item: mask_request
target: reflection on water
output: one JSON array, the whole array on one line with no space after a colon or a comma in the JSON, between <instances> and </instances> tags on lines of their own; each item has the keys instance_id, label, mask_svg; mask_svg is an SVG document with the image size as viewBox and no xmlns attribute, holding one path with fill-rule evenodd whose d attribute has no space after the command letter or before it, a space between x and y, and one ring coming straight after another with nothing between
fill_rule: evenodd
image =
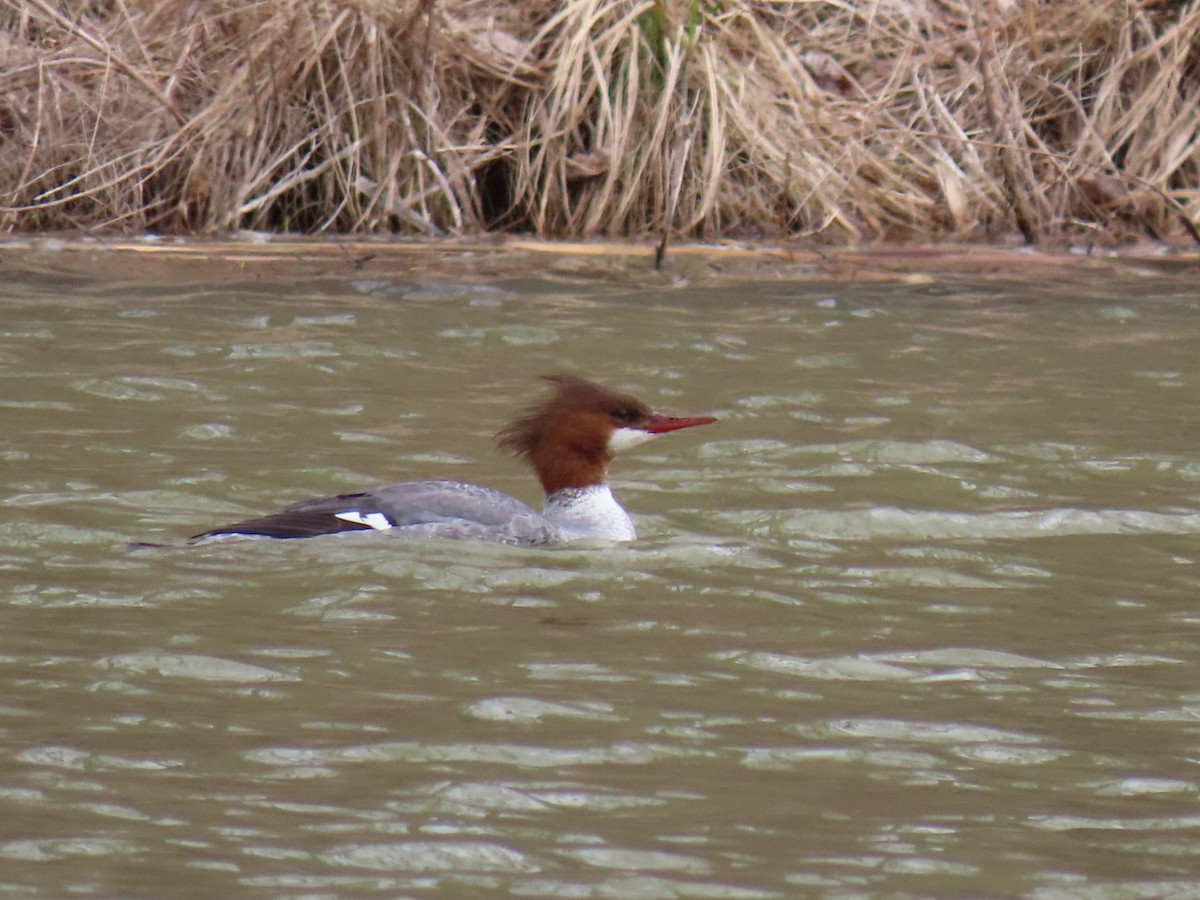
<instances>
[{"instance_id":1,"label":"reflection on water","mask_svg":"<svg viewBox=\"0 0 1200 900\"><path fill-rule=\"evenodd\" d=\"M144 896L193 895L329 896L766 897L813 895L1144 897L1200 893L1198 796L1200 460L1195 436L1200 298L1169 276L1051 285L941 279L929 285L805 283L657 285L587 277L565 265L488 284L385 274L247 286L122 284L33 276L0 286L1 501L0 887L19 896ZM358 538L177 547L192 530L300 498L391 480L445 477L479 481L537 502L534 480L491 447L491 435L527 400L535 375L563 369L611 382L675 412L719 414L721 424L631 452L614 465L614 483L645 538L632 546L536 549ZM128 550L128 541L168 542L167 548Z\"/></svg>"}]
</instances>

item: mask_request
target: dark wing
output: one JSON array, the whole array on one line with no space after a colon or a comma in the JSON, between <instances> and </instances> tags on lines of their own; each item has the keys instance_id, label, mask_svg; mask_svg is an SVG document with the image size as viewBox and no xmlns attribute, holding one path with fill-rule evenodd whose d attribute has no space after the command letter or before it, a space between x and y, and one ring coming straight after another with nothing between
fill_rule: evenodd
<instances>
[{"instance_id":1,"label":"dark wing","mask_svg":"<svg viewBox=\"0 0 1200 900\"><path fill-rule=\"evenodd\" d=\"M311 537L350 531L386 531L396 528L414 536L481 539L517 543L544 543L561 537L534 510L511 497L489 488L458 482L431 481L390 484L365 491L296 502L278 513L250 519L206 531L191 538L195 542L226 535L263 536L282 539Z\"/></svg>"},{"instance_id":2,"label":"dark wing","mask_svg":"<svg viewBox=\"0 0 1200 900\"><path fill-rule=\"evenodd\" d=\"M385 530L395 524L378 510L368 492L358 492L296 503L277 513L256 517L206 531L189 538L191 543L223 535L263 536L280 539L304 538L351 531L374 530Z\"/></svg>"}]
</instances>

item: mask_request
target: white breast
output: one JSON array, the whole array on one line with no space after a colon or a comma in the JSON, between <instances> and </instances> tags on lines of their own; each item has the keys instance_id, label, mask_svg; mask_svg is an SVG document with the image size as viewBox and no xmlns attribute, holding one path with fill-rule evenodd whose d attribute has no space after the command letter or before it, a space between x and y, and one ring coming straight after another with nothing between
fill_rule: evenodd
<instances>
[{"instance_id":1,"label":"white breast","mask_svg":"<svg viewBox=\"0 0 1200 900\"><path fill-rule=\"evenodd\" d=\"M544 517L567 534L571 538L592 538L615 541L631 541L637 538L632 521L622 506L618 503L607 485L598 485L586 488L570 488L559 491L548 497L543 512Z\"/></svg>"}]
</instances>

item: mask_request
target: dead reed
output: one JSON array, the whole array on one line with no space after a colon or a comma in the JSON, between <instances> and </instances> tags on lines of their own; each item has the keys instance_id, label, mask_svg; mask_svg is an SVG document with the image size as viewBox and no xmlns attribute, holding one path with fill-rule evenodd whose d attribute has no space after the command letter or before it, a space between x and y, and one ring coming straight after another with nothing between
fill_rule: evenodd
<instances>
[{"instance_id":1,"label":"dead reed","mask_svg":"<svg viewBox=\"0 0 1200 900\"><path fill-rule=\"evenodd\" d=\"M546 236L798 236L834 241L1004 237L1016 231L1031 241L1195 234L1200 205L1200 0L641 0L559 0L556 4L467 0L0 0L0 230L116 229L183 233L232 230L453 233L531 231Z\"/></svg>"}]
</instances>

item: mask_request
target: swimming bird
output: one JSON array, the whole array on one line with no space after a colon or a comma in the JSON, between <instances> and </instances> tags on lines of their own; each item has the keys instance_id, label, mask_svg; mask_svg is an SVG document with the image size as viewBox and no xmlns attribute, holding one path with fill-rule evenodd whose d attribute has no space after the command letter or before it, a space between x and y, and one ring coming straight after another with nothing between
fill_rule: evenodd
<instances>
[{"instance_id":1,"label":"swimming bird","mask_svg":"<svg viewBox=\"0 0 1200 900\"><path fill-rule=\"evenodd\" d=\"M545 494L545 506L540 513L515 498L488 487L454 481L421 481L387 484L352 493L299 501L277 512L214 528L191 537L190 544L232 537L305 538L349 532L373 532L395 536L485 540L511 544L540 545L587 539L622 542L636 539L634 524L607 484L608 466L616 454L664 434L717 421L712 416L676 417L656 412L637 398L570 374L547 376L553 393L518 417L497 435L499 446L516 454L533 466Z\"/></svg>"}]
</instances>

